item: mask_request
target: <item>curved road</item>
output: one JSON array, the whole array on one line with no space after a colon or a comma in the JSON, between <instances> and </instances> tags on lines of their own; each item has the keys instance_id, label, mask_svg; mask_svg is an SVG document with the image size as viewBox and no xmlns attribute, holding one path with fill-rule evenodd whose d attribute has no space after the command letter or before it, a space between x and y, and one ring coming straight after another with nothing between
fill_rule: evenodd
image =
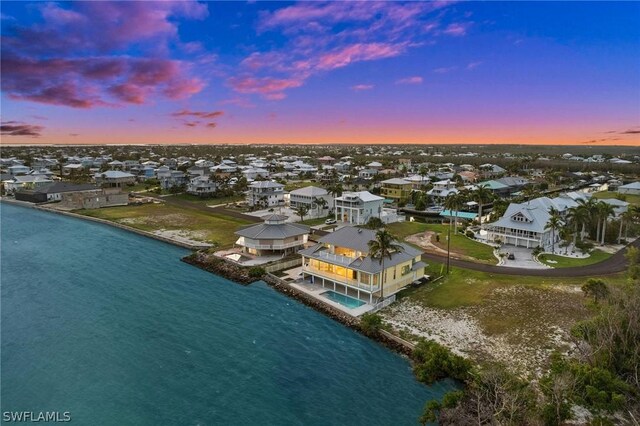
<instances>
[{"instance_id":1,"label":"curved road","mask_svg":"<svg viewBox=\"0 0 640 426\"><path fill-rule=\"evenodd\" d=\"M625 271L627 267L627 262L624 256L626 252L626 248L617 252L612 256L602 262L578 267L572 267L552 269L536 269L505 267L484 264L451 258L450 262L451 266L491 273L509 275L519 275L549 277L584 277L615 274ZM447 257L430 253L423 253L422 259L436 261L446 264ZM640 238L629 245L640 248Z\"/></svg>"}]
</instances>

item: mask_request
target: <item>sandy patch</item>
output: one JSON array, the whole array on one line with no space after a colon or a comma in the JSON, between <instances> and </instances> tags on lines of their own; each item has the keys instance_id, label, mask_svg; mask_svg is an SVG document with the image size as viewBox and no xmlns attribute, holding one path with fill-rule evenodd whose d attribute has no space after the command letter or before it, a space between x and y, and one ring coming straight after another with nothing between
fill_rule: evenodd
<instances>
[{"instance_id":1,"label":"sandy patch","mask_svg":"<svg viewBox=\"0 0 640 426\"><path fill-rule=\"evenodd\" d=\"M153 234L176 241L183 243L194 245L206 246L211 247L212 245L202 241L205 241L207 237L206 231L198 231L176 230L171 230L161 229L152 232Z\"/></svg>"}]
</instances>

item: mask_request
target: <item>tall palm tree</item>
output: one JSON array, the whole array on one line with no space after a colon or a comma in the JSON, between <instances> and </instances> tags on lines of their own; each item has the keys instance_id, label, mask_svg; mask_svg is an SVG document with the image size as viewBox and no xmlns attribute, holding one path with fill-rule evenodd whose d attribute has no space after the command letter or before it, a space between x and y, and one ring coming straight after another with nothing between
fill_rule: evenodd
<instances>
[{"instance_id":1,"label":"tall palm tree","mask_svg":"<svg viewBox=\"0 0 640 426\"><path fill-rule=\"evenodd\" d=\"M322 210L327 207L328 204L326 199L321 197L315 197L313 201L313 203L318 209L318 215L320 214L321 210Z\"/></svg>"},{"instance_id":2,"label":"tall palm tree","mask_svg":"<svg viewBox=\"0 0 640 426\"><path fill-rule=\"evenodd\" d=\"M392 259L392 254L403 250L403 247L397 243L397 238L386 229L382 228L376 232L375 239L368 242L369 254L373 259L378 259L381 265L380 280L380 298L384 298L384 288L383 290L385 272L384 261L385 257Z\"/></svg>"},{"instance_id":3,"label":"tall palm tree","mask_svg":"<svg viewBox=\"0 0 640 426\"><path fill-rule=\"evenodd\" d=\"M490 202L493 198L493 192L485 185L481 185L472 193L472 199L478 203L479 207L479 211L478 215L480 224L482 223L483 209L485 202Z\"/></svg>"},{"instance_id":4,"label":"tall palm tree","mask_svg":"<svg viewBox=\"0 0 640 426\"><path fill-rule=\"evenodd\" d=\"M444 207L449 210L450 216L450 222L451 220L451 216L455 215L455 233L457 234L457 222L458 213L464 203L466 199L465 195L459 192L457 193L452 193L448 195L445 199L444 203Z\"/></svg>"},{"instance_id":5,"label":"tall palm tree","mask_svg":"<svg viewBox=\"0 0 640 426\"><path fill-rule=\"evenodd\" d=\"M578 211L578 215L581 220L580 221L581 229L580 233L581 241L583 240L586 230L587 225L591 225L596 218L597 212L597 203L594 199L590 198L587 200L581 199L577 200L578 205L574 208Z\"/></svg>"},{"instance_id":6,"label":"tall palm tree","mask_svg":"<svg viewBox=\"0 0 640 426\"><path fill-rule=\"evenodd\" d=\"M622 239L622 233L624 227L625 229L625 240L627 240L629 224L634 221L634 211L631 209L629 209L620 215L620 225L618 234L617 243L620 244Z\"/></svg>"},{"instance_id":7,"label":"tall palm tree","mask_svg":"<svg viewBox=\"0 0 640 426\"><path fill-rule=\"evenodd\" d=\"M598 205L597 211L598 209L599 216L602 220L602 227L600 245L604 245L605 243L606 227L609 217L614 216L615 212L614 207L607 203L600 201Z\"/></svg>"},{"instance_id":8,"label":"tall palm tree","mask_svg":"<svg viewBox=\"0 0 640 426\"><path fill-rule=\"evenodd\" d=\"M554 208L550 208L550 216L545 226L545 230L550 229L552 232L552 253L555 254L555 239L556 231L562 226L563 222L562 222L560 214L558 210Z\"/></svg>"}]
</instances>

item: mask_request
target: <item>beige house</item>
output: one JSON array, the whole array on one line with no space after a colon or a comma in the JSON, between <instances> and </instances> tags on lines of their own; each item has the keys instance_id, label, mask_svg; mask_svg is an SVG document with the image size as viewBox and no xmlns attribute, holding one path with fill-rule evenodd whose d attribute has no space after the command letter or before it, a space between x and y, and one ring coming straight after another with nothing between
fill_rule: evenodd
<instances>
[{"instance_id":1,"label":"beige house","mask_svg":"<svg viewBox=\"0 0 640 426\"><path fill-rule=\"evenodd\" d=\"M241 247L243 252L257 256L274 255L280 255L285 256L296 252L307 244L310 227L293 223L286 223L287 216L274 214L264 217L264 223L250 226L241 229L235 232L239 237L235 244Z\"/></svg>"},{"instance_id":2,"label":"beige house","mask_svg":"<svg viewBox=\"0 0 640 426\"><path fill-rule=\"evenodd\" d=\"M318 245L299 251L303 259L303 279L357 299L370 303L393 295L414 281L421 279L424 275L425 263L421 261L422 252L406 244L400 243L402 250L392 253L391 259L384 257L384 270L380 260L369 255L369 241L375 240L375 231L350 226L346 226L319 239Z\"/></svg>"}]
</instances>

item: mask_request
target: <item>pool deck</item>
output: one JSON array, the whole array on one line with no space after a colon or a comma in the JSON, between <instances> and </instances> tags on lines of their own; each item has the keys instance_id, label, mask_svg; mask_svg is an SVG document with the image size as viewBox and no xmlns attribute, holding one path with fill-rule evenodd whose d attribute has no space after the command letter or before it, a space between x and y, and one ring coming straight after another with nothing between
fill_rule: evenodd
<instances>
[{"instance_id":1,"label":"pool deck","mask_svg":"<svg viewBox=\"0 0 640 426\"><path fill-rule=\"evenodd\" d=\"M290 282L289 285L305 293L326 304L352 316L357 317L374 309L374 306L367 303L356 308L351 309L322 295L322 293L334 290L299 279L294 282Z\"/></svg>"}]
</instances>

